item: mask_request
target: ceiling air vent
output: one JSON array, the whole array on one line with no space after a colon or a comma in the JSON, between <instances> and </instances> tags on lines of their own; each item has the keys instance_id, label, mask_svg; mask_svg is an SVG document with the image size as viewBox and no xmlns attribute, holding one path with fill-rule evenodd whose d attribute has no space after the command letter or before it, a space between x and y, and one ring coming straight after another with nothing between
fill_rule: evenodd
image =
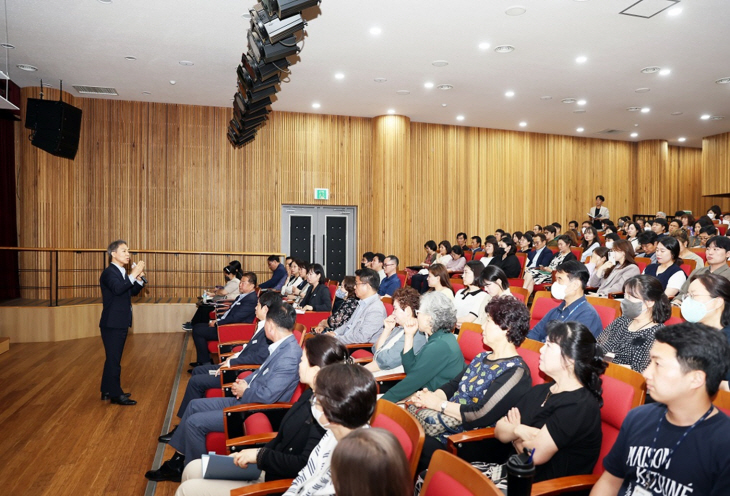
<instances>
[{"instance_id":1,"label":"ceiling air vent","mask_svg":"<svg viewBox=\"0 0 730 496\"><path fill-rule=\"evenodd\" d=\"M621 134L626 132L626 131L608 128L597 132L596 134L613 135Z\"/></svg>"},{"instance_id":2,"label":"ceiling air vent","mask_svg":"<svg viewBox=\"0 0 730 496\"><path fill-rule=\"evenodd\" d=\"M118 96L118 92L115 88L105 87L88 86L78 85L74 85L74 87L79 94L103 95Z\"/></svg>"}]
</instances>

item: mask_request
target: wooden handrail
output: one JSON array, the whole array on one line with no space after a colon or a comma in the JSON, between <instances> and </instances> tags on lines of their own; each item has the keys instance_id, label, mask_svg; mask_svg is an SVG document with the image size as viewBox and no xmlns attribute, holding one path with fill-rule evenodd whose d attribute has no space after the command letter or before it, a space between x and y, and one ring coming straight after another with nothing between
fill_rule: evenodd
<instances>
[{"instance_id":1,"label":"wooden handrail","mask_svg":"<svg viewBox=\"0 0 730 496\"><path fill-rule=\"evenodd\" d=\"M283 253L269 252L240 252L234 251L222 252L200 251L170 250L131 250L132 253L168 254L203 255L217 255L228 256L232 255L253 256L268 256L272 255L279 256L287 256ZM0 250L29 251L46 252L107 252L106 248L88 249L90 248L60 248L6 247L0 247Z\"/></svg>"}]
</instances>

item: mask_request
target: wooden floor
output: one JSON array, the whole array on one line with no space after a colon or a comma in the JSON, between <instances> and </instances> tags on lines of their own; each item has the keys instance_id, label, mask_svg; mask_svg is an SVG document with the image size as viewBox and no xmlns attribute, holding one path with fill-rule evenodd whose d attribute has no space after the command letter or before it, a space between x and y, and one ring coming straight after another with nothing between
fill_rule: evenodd
<instances>
[{"instance_id":1,"label":"wooden floor","mask_svg":"<svg viewBox=\"0 0 730 496\"><path fill-rule=\"evenodd\" d=\"M132 334L128 338L122 363L122 385L139 403L134 407L123 407L100 401L99 385L104 356L100 337L52 343L11 344L10 351L0 355L0 482L4 495L143 495L147 486L144 474L152 465L178 365L184 333L158 334ZM165 482L157 485L156 496L172 495L179 484ZM183 371L176 406L180 403L189 375ZM192 360L192 340L189 340L184 364ZM172 448L166 447L165 459L169 458Z\"/></svg>"},{"instance_id":2,"label":"wooden floor","mask_svg":"<svg viewBox=\"0 0 730 496\"><path fill-rule=\"evenodd\" d=\"M50 306L50 300L43 299L15 298L17 299L0 300L0 306L17 307L46 307ZM131 302L135 304L142 303L196 303L199 298L165 297L133 297ZM66 298L57 300L59 306L71 305L94 304L101 304L103 300L99 297L80 298Z\"/></svg>"}]
</instances>

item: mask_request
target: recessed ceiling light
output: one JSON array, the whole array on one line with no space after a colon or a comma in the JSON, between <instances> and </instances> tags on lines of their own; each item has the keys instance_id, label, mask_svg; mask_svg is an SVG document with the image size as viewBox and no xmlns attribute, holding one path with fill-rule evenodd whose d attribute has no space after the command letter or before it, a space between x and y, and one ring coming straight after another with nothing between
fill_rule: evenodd
<instances>
[{"instance_id":1,"label":"recessed ceiling light","mask_svg":"<svg viewBox=\"0 0 730 496\"><path fill-rule=\"evenodd\" d=\"M374 82L379 83L383 83L387 81L387 79L385 78L379 77L374 79Z\"/></svg>"},{"instance_id":2,"label":"recessed ceiling light","mask_svg":"<svg viewBox=\"0 0 730 496\"><path fill-rule=\"evenodd\" d=\"M125 56L125 59L129 61L135 61L138 59L134 56Z\"/></svg>"},{"instance_id":3,"label":"recessed ceiling light","mask_svg":"<svg viewBox=\"0 0 730 496\"><path fill-rule=\"evenodd\" d=\"M659 71L659 75L664 76L668 75L672 72L671 71L670 69L662 69Z\"/></svg>"},{"instance_id":4,"label":"recessed ceiling light","mask_svg":"<svg viewBox=\"0 0 730 496\"><path fill-rule=\"evenodd\" d=\"M486 50L490 48L490 44L485 42L481 42L483 43L479 43L478 48L481 50Z\"/></svg>"},{"instance_id":5,"label":"recessed ceiling light","mask_svg":"<svg viewBox=\"0 0 730 496\"><path fill-rule=\"evenodd\" d=\"M672 16L676 16L682 13L683 10L682 7L672 7L674 8L670 8L667 12L667 15Z\"/></svg>"},{"instance_id":6,"label":"recessed ceiling light","mask_svg":"<svg viewBox=\"0 0 730 496\"><path fill-rule=\"evenodd\" d=\"M650 112L650 108L646 107L642 108L641 109L641 113L648 113Z\"/></svg>"},{"instance_id":7,"label":"recessed ceiling light","mask_svg":"<svg viewBox=\"0 0 730 496\"><path fill-rule=\"evenodd\" d=\"M515 50L515 47L510 45L500 45L496 47L495 47L494 51L498 53L509 53Z\"/></svg>"},{"instance_id":8,"label":"recessed ceiling light","mask_svg":"<svg viewBox=\"0 0 730 496\"><path fill-rule=\"evenodd\" d=\"M101 3L106 4L111 4L112 2L112 0L97 0Z\"/></svg>"},{"instance_id":9,"label":"recessed ceiling light","mask_svg":"<svg viewBox=\"0 0 730 496\"><path fill-rule=\"evenodd\" d=\"M382 32L381 28L377 27L372 27L369 31L371 35L372 35L376 36L381 34Z\"/></svg>"},{"instance_id":10,"label":"recessed ceiling light","mask_svg":"<svg viewBox=\"0 0 730 496\"><path fill-rule=\"evenodd\" d=\"M714 82L717 84L729 84L730 82L730 77L725 77L723 78L718 79Z\"/></svg>"},{"instance_id":11,"label":"recessed ceiling light","mask_svg":"<svg viewBox=\"0 0 730 496\"><path fill-rule=\"evenodd\" d=\"M638 88L634 91L637 93L645 93L650 91L650 88Z\"/></svg>"},{"instance_id":12,"label":"recessed ceiling light","mask_svg":"<svg viewBox=\"0 0 730 496\"><path fill-rule=\"evenodd\" d=\"M577 109L572 112L574 113L586 113L586 110L584 109Z\"/></svg>"},{"instance_id":13,"label":"recessed ceiling light","mask_svg":"<svg viewBox=\"0 0 730 496\"><path fill-rule=\"evenodd\" d=\"M42 83L43 88L44 87L48 87L51 88L54 86L50 83Z\"/></svg>"},{"instance_id":14,"label":"recessed ceiling light","mask_svg":"<svg viewBox=\"0 0 730 496\"><path fill-rule=\"evenodd\" d=\"M714 115L710 117L710 120L723 120L725 118L724 116Z\"/></svg>"},{"instance_id":15,"label":"recessed ceiling light","mask_svg":"<svg viewBox=\"0 0 730 496\"><path fill-rule=\"evenodd\" d=\"M436 67L444 67L448 65L448 61L444 60L436 60L432 62L432 65Z\"/></svg>"},{"instance_id":16,"label":"recessed ceiling light","mask_svg":"<svg viewBox=\"0 0 730 496\"><path fill-rule=\"evenodd\" d=\"M630 137L634 138L638 137L638 133L634 132L635 133L631 133L630 136Z\"/></svg>"},{"instance_id":17,"label":"recessed ceiling light","mask_svg":"<svg viewBox=\"0 0 730 496\"><path fill-rule=\"evenodd\" d=\"M15 66L19 69L30 72L34 72L38 70L38 68L34 66L26 64L18 64Z\"/></svg>"},{"instance_id":18,"label":"recessed ceiling light","mask_svg":"<svg viewBox=\"0 0 730 496\"><path fill-rule=\"evenodd\" d=\"M686 140L686 138L684 137L679 137L678 140L680 142L685 142Z\"/></svg>"},{"instance_id":19,"label":"recessed ceiling light","mask_svg":"<svg viewBox=\"0 0 730 496\"><path fill-rule=\"evenodd\" d=\"M587 57L585 56L580 56L576 58L576 63L577 63L581 64L586 62L587 61Z\"/></svg>"},{"instance_id":20,"label":"recessed ceiling light","mask_svg":"<svg viewBox=\"0 0 730 496\"><path fill-rule=\"evenodd\" d=\"M505 94L506 97L513 97L515 94L515 92L510 90L511 91L507 91Z\"/></svg>"},{"instance_id":21,"label":"recessed ceiling light","mask_svg":"<svg viewBox=\"0 0 730 496\"><path fill-rule=\"evenodd\" d=\"M312 108L317 109L321 108L321 104L317 102L315 102L312 104Z\"/></svg>"},{"instance_id":22,"label":"recessed ceiling light","mask_svg":"<svg viewBox=\"0 0 730 496\"><path fill-rule=\"evenodd\" d=\"M540 99L544 101L547 101L552 99L552 96L547 96L548 95L544 96L541 96Z\"/></svg>"},{"instance_id":23,"label":"recessed ceiling light","mask_svg":"<svg viewBox=\"0 0 730 496\"><path fill-rule=\"evenodd\" d=\"M176 83L176 81L175 80L171 80L168 82L172 85L175 85Z\"/></svg>"},{"instance_id":24,"label":"recessed ceiling light","mask_svg":"<svg viewBox=\"0 0 730 496\"><path fill-rule=\"evenodd\" d=\"M577 105L581 106L586 105L587 101L583 99L576 101Z\"/></svg>"},{"instance_id":25,"label":"recessed ceiling light","mask_svg":"<svg viewBox=\"0 0 730 496\"><path fill-rule=\"evenodd\" d=\"M184 60L180 61L179 60L179 64L183 66L193 66L194 64L192 61Z\"/></svg>"},{"instance_id":26,"label":"recessed ceiling light","mask_svg":"<svg viewBox=\"0 0 730 496\"><path fill-rule=\"evenodd\" d=\"M423 84L426 89L430 89L434 87L434 83L430 82L427 82Z\"/></svg>"},{"instance_id":27,"label":"recessed ceiling light","mask_svg":"<svg viewBox=\"0 0 730 496\"><path fill-rule=\"evenodd\" d=\"M340 80L344 79L345 75L342 73L337 73L333 76L337 79Z\"/></svg>"},{"instance_id":28,"label":"recessed ceiling light","mask_svg":"<svg viewBox=\"0 0 730 496\"><path fill-rule=\"evenodd\" d=\"M578 127L576 130L576 132L580 132L579 133L584 131L584 128L582 127Z\"/></svg>"},{"instance_id":29,"label":"recessed ceiling light","mask_svg":"<svg viewBox=\"0 0 730 496\"><path fill-rule=\"evenodd\" d=\"M408 90L398 90L395 92L399 95L409 95L410 93L410 91Z\"/></svg>"},{"instance_id":30,"label":"recessed ceiling light","mask_svg":"<svg viewBox=\"0 0 730 496\"><path fill-rule=\"evenodd\" d=\"M646 74L651 74L659 72L661 68L657 66L650 66L648 67L642 68L640 72Z\"/></svg>"},{"instance_id":31,"label":"recessed ceiling light","mask_svg":"<svg viewBox=\"0 0 730 496\"><path fill-rule=\"evenodd\" d=\"M449 90L453 89L453 85L447 84L441 84L437 86L438 89L446 91Z\"/></svg>"},{"instance_id":32,"label":"recessed ceiling light","mask_svg":"<svg viewBox=\"0 0 730 496\"><path fill-rule=\"evenodd\" d=\"M634 112L641 111L641 108L639 107L635 107L635 106L633 107L628 107L626 110L630 112Z\"/></svg>"},{"instance_id":33,"label":"recessed ceiling light","mask_svg":"<svg viewBox=\"0 0 730 496\"><path fill-rule=\"evenodd\" d=\"M447 104L446 103L442 103L441 106L443 107L447 107Z\"/></svg>"},{"instance_id":34,"label":"recessed ceiling light","mask_svg":"<svg viewBox=\"0 0 730 496\"><path fill-rule=\"evenodd\" d=\"M526 8L521 6L513 6L508 8L505 12L506 15L513 16L518 16L522 15L526 12Z\"/></svg>"},{"instance_id":35,"label":"recessed ceiling light","mask_svg":"<svg viewBox=\"0 0 730 496\"><path fill-rule=\"evenodd\" d=\"M462 121L466 118L462 115L458 115L456 118L457 121Z\"/></svg>"},{"instance_id":36,"label":"recessed ceiling light","mask_svg":"<svg viewBox=\"0 0 730 496\"><path fill-rule=\"evenodd\" d=\"M151 95L151 92L149 91L143 91L142 94L145 95Z\"/></svg>"},{"instance_id":37,"label":"recessed ceiling light","mask_svg":"<svg viewBox=\"0 0 730 496\"><path fill-rule=\"evenodd\" d=\"M576 103L577 100L574 98L565 98L560 101L565 104L571 104Z\"/></svg>"},{"instance_id":38,"label":"recessed ceiling light","mask_svg":"<svg viewBox=\"0 0 730 496\"><path fill-rule=\"evenodd\" d=\"M15 46L9 43L0 43L0 47L8 49L14 49L15 47Z\"/></svg>"},{"instance_id":39,"label":"recessed ceiling light","mask_svg":"<svg viewBox=\"0 0 730 496\"><path fill-rule=\"evenodd\" d=\"M672 116L678 116L683 115L683 112L679 111L676 111L671 113Z\"/></svg>"},{"instance_id":40,"label":"recessed ceiling light","mask_svg":"<svg viewBox=\"0 0 730 496\"><path fill-rule=\"evenodd\" d=\"M394 115L396 113L395 109L388 109L387 112L390 115Z\"/></svg>"},{"instance_id":41,"label":"recessed ceiling light","mask_svg":"<svg viewBox=\"0 0 730 496\"><path fill-rule=\"evenodd\" d=\"M527 126L527 122L523 121L519 123L520 128L521 127L525 127Z\"/></svg>"},{"instance_id":42,"label":"recessed ceiling light","mask_svg":"<svg viewBox=\"0 0 730 496\"><path fill-rule=\"evenodd\" d=\"M707 114L703 114L700 118L702 120L709 120L711 116L712 115Z\"/></svg>"}]
</instances>

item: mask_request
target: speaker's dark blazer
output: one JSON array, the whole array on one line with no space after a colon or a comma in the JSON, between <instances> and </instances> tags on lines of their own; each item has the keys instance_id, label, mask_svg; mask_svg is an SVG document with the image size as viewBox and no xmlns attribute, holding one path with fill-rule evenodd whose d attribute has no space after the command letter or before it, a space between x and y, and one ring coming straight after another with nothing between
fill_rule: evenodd
<instances>
[{"instance_id":1,"label":"speaker's dark blazer","mask_svg":"<svg viewBox=\"0 0 730 496\"><path fill-rule=\"evenodd\" d=\"M138 294L142 290L143 286L137 283L132 283L129 278L129 274L123 276L119 268L112 263L102 272L99 280L102 293L103 307L99 327L104 328L127 328L131 326L132 322L132 314L131 297Z\"/></svg>"}]
</instances>

